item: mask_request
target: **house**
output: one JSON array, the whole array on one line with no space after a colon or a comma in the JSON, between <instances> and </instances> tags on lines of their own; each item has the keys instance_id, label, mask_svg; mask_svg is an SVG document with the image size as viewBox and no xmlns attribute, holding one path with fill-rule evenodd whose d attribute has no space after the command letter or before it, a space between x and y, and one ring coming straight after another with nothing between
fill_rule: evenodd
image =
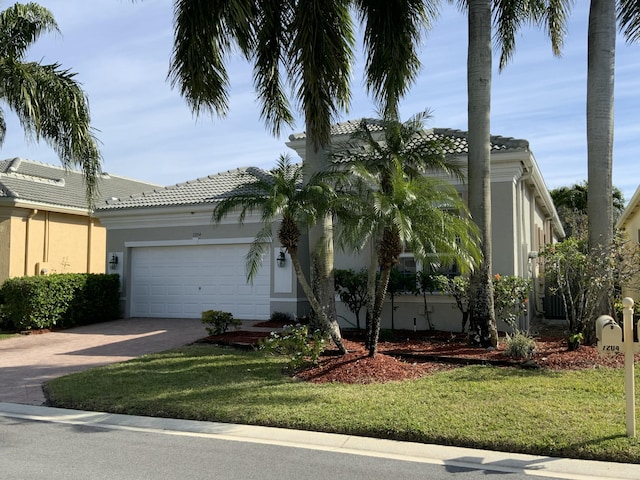
<instances>
[{"instance_id":1,"label":"house","mask_svg":"<svg viewBox=\"0 0 640 480\"><path fill-rule=\"evenodd\" d=\"M532 279L533 290L528 319L525 323L525 328L533 317L544 316L542 301L544 294L543 277L538 277L539 269L538 253L545 245L553 243L564 237L564 231L528 141L509 137L491 136L491 161L493 272L505 275L515 275ZM462 316L450 298L437 295L430 297L426 313L423 298L405 294L396 301L395 328L426 329L430 321L437 329L451 329L451 316ZM427 140L446 140L446 152L453 161L464 167L467 163L468 146L465 132L459 130L435 128L423 131L423 137ZM352 135L360 127L360 120L337 124L332 131L332 145L347 145L353 149ZM337 252L335 262L336 268L362 269L363 262L361 257ZM300 133L291 136L287 145L304 159L306 134ZM406 270L417 269L410 252L401 258L402 269ZM466 201L467 186L459 180L449 179ZM382 127L374 121L368 121L368 127L374 136L382 137ZM388 319L392 317L390 301L382 317ZM338 314L347 319L352 318L352 314L344 308ZM498 325L501 330L506 325Z\"/></svg>"},{"instance_id":2,"label":"house","mask_svg":"<svg viewBox=\"0 0 640 480\"><path fill-rule=\"evenodd\" d=\"M206 309L230 310L235 317L250 320L266 319L273 311L284 311L302 315L309 312L308 304L296 281L290 260L277 261L282 254L278 244L273 244L252 284L247 284L244 257L260 225L260 218L247 218L242 226L232 217L215 226L210 219L216 198L234 193L243 188L247 170L260 174L260 169L241 168L129 197L107 202L95 212L108 230L107 245L109 255L116 255L124 261L123 307L127 316L174 317L197 317ZM494 272L535 278L537 270L537 251L564 235L561 224L527 141L492 136L492 173ZM406 295L397 301L396 328L413 328L415 317L417 329L425 329L424 305L421 298ZM457 329L459 313L449 297L434 294L429 307L432 318L439 318L435 328ZM450 146L447 153L465 165L467 148L465 132L446 129L433 129L423 132L428 138L448 138ZM345 122L333 126L332 146L349 141L359 122ZM363 268L363 256L336 251L335 268ZM293 134L286 144L304 159L305 134ZM340 315L346 326L351 323L353 315L340 305ZM416 269L411 254L407 253L403 258L403 265ZM462 182L456 182L456 187L464 197L467 188ZM300 257L305 258L306 245L301 245Z\"/></svg>"},{"instance_id":3,"label":"house","mask_svg":"<svg viewBox=\"0 0 640 480\"><path fill-rule=\"evenodd\" d=\"M636 190L616 223L616 228L620 230L626 237L630 241L640 243L640 185ZM640 290L628 286L623 288L623 296L628 296L632 298L637 302L640 301ZM635 283L640 285L640 279Z\"/></svg>"},{"instance_id":4,"label":"house","mask_svg":"<svg viewBox=\"0 0 640 480\"><path fill-rule=\"evenodd\" d=\"M84 178L82 172L19 158L0 161L0 282L11 277L52 273L104 273L107 265L106 248L106 230L88 208L85 191ZM157 185L105 174L99 178L98 187L101 198L126 195L151 189Z\"/></svg>"}]
</instances>

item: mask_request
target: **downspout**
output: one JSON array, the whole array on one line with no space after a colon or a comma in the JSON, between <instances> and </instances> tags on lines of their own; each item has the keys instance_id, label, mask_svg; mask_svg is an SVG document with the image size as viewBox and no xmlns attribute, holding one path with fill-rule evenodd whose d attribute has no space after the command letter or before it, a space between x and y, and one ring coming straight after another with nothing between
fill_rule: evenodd
<instances>
[{"instance_id":1,"label":"downspout","mask_svg":"<svg viewBox=\"0 0 640 480\"><path fill-rule=\"evenodd\" d=\"M38 209L32 209L27 216L25 234L25 244L24 267L24 275L27 276L29 275L28 269L29 265L29 257L30 235L30 224L33 217L38 213Z\"/></svg>"},{"instance_id":2,"label":"downspout","mask_svg":"<svg viewBox=\"0 0 640 480\"><path fill-rule=\"evenodd\" d=\"M50 224L50 212L44 212L45 216L44 221L43 256L43 262L48 263L49 261L49 246Z\"/></svg>"},{"instance_id":3,"label":"downspout","mask_svg":"<svg viewBox=\"0 0 640 480\"><path fill-rule=\"evenodd\" d=\"M518 260L519 258L518 264L519 274L523 276L526 271L526 263L523 259L523 253L527 255L529 248L523 244L529 244L526 239L527 225L525 214L526 185L527 181L531 179L531 172L525 168L519 179L519 194L518 198L520 203L518 211L519 220L518 237Z\"/></svg>"},{"instance_id":4,"label":"downspout","mask_svg":"<svg viewBox=\"0 0 640 480\"><path fill-rule=\"evenodd\" d=\"M91 273L91 268L92 246L93 224L93 220L91 216L88 217L87 240L87 248L86 269L86 273Z\"/></svg>"}]
</instances>

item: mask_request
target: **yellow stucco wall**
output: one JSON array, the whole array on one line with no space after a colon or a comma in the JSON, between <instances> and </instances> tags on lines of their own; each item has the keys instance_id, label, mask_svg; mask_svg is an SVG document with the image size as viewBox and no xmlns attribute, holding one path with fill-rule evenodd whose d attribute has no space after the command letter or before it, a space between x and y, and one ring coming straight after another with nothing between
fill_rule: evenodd
<instances>
[{"instance_id":1,"label":"yellow stucco wall","mask_svg":"<svg viewBox=\"0 0 640 480\"><path fill-rule=\"evenodd\" d=\"M97 219L86 216L32 209L12 208L0 213L0 282L10 277L40 274L42 269L46 269L48 273L104 273L106 253L106 230Z\"/></svg>"}]
</instances>

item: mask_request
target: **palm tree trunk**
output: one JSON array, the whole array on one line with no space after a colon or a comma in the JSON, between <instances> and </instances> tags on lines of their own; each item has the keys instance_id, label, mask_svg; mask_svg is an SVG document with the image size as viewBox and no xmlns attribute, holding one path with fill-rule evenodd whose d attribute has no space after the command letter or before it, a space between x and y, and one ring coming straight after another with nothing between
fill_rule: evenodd
<instances>
[{"instance_id":1,"label":"palm tree trunk","mask_svg":"<svg viewBox=\"0 0 640 480\"><path fill-rule=\"evenodd\" d=\"M371 345L371 340L373 337L373 315L375 303L376 287L376 275L378 267L377 260L377 254L374 247L377 243L377 239L374 237L371 241L370 261L368 270L367 287L366 325L365 348L369 349Z\"/></svg>"},{"instance_id":2,"label":"palm tree trunk","mask_svg":"<svg viewBox=\"0 0 640 480\"><path fill-rule=\"evenodd\" d=\"M373 357L377 354L377 349L381 324L381 316L390 276L391 272L391 267L381 269L380 278L375 297L374 308L372 315L372 328L371 337L369 343L369 357Z\"/></svg>"},{"instance_id":3,"label":"palm tree trunk","mask_svg":"<svg viewBox=\"0 0 640 480\"><path fill-rule=\"evenodd\" d=\"M614 76L616 29L616 2L609 0L591 0L589 16L588 43L587 108L588 183L587 209L589 220L589 248L593 249L602 246L608 247L612 240L613 224L612 181L612 160L614 129Z\"/></svg>"},{"instance_id":4,"label":"palm tree trunk","mask_svg":"<svg viewBox=\"0 0 640 480\"><path fill-rule=\"evenodd\" d=\"M469 338L471 343L476 345L497 347L497 333L493 303L492 270L491 194L490 112L492 71L491 20L491 0L470 0L468 16L469 27L468 60L468 176L469 208L473 219L479 227L482 244L483 262L470 278L470 303Z\"/></svg>"},{"instance_id":5,"label":"palm tree trunk","mask_svg":"<svg viewBox=\"0 0 640 480\"><path fill-rule=\"evenodd\" d=\"M591 0L589 16L588 43L587 106L588 188L587 204L588 222L588 239L590 251L597 255L605 249L609 248L613 240L612 164L614 131L614 93L616 22L616 2L609 0ZM598 300L599 309L602 314L611 314L610 303L607 298L607 289L603 289Z\"/></svg>"},{"instance_id":6,"label":"palm tree trunk","mask_svg":"<svg viewBox=\"0 0 640 480\"><path fill-rule=\"evenodd\" d=\"M329 318L336 318L334 275L333 221L330 215L326 215L316 224L309 228L309 240L311 271L310 276L312 289L325 314ZM306 142L305 164L306 168L305 173L308 177L326 168L326 160L324 150L316 148L310 135L307 135Z\"/></svg>"},{"instance_id":7,"label":"palm tree trunk","mask_svg":"<svg viewBox=\"0 0 640 480\"><path fill-rule=\"evenodd\" d=\"M341 354L349 353L343 343L339 326L335 320L331 321L324 311L321 305L315 296L303 272L295 249L288 249L297 279L309 301L312 309L321 323L322 330L329 333L333 341L338 348Z\"/></svg>"}]
</instances>

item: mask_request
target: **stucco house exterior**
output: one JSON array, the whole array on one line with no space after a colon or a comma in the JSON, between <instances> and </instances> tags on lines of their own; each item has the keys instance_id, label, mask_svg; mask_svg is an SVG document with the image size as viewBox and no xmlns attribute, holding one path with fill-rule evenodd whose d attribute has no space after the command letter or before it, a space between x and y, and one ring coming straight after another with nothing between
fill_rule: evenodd
<instances>
[{"instance_id":1,"label":"stucco house exterior","mask_svg":"<svg viewBox=\"0 0 640 480\"><path fill-rule=\"evenodd\" d=\"M107 252L122 258L124 285L121 299L126 317L199 317L202 311L209 309L229 311L237 318L252 320L266 319L274 310L306 315L309 307L301 289L297 284L290 259L278 262L282 252L276 240L252 284L247 284L244 258L260 224L260 218L247 218L242 226L231 216L218 226L211 223L211 215L217 198L246 188L246 172L262 173L257 168L241 168L132 196L111 200L96 210L96 214L107 229ZM492 176L494 256L493 261L495 273L535 277L537 269L537 251L564 235L558 216L527 141L492 136ZM395 328L413 328L424 329L426 322L422 298L407 294L396 300ZM459 313L449 297L436 293L429 301L431 317L437 329L459 329ZM447 129L431 129L423 133L430 138L448 138L450 146L447 153L465 165L467 148L465 132ZM335 268L356 270L365 266L366 251L360 255L336 251ZM348 142L360 122L346 122L333 126L332 145L338 146ZM292 134L287 145L304 160L305 134ZM338 305L341 320L346 327L353 322L353 316L343 305ZM302 243L299 258L307 259L308 246ZM454 184L464 198L466 186L460 181ZM403 257L403 265L412 265L411 254Z\"/></svg>"},{"instance_id":2,"label":"stucco house exterior","mask_svg":"<svg viewBox=\"0 0 640 480\"><path fill-rule=\"evenodd\" d=\"M88 208L82 172L20 158L14 158L0 161L0 283L10 277L51 273L105 273L108 263L106 252L106 229ZM156 187L154 184L103 174L98 183L99 192L98 205L107 197L129 195Z\"/></svg>"},{"instance_id":3,"label":"stucco house exterior","mask_svg":"<svg viewBox=\"0 0 640 480\"><path fill-rule=\"evenodd\" d=\"M628 240L632 242L640 243L640 185L634 193L620 217L616 223L616 228L622 231ZM640 292L637 288L633 288L626 286L628 287L623 287L623 296L628 296L632 298L637 302L640 301ZM640 284L640 279L638 279L637 284Z\"/></svg>"}]
</instances>

